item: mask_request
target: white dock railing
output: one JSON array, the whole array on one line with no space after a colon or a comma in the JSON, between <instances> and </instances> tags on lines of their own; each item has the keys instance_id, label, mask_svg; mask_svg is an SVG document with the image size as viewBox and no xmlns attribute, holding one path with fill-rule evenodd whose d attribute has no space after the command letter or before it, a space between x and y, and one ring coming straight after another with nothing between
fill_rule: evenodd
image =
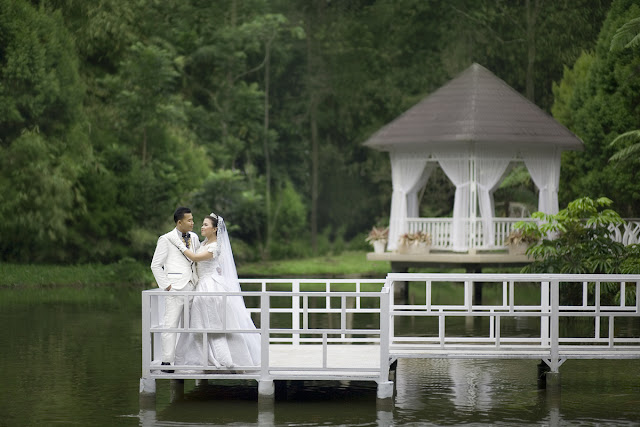
<instances>
[{"instance_id":1,"label":"white dock railing","mask_svg":"<svg viewBox=\"0 0 640 427\"><path fill-rule=\"evenodd\" d=\"M150 379L159 378L218 378L253 378L263 382L278 379L359 379L376 381L380 384L388 382L389 357L388 353L389 295L382 279L318 279L242 279L241 283L244 289L256 289L234 293L183 291L171 292L171 296L182 296L187 303L192 297L243 297L256 326L256 330L228 329L224 324L218 329L194 329L189 325L190 305L186 303L180 328L162 328L165 290L148 290L142 292L142 377ZM176 365L169 367L176 372L172 374L161 373L161 369L170 369L159 366L161 351L161 333L202 333L205 344L208 334L235 333L251 333L260 335L261 347L261 365L257 367L249 366L236 366L231 369L210 366L206 361L207 347L203 345L202 365ZM361 351L375 349L372 363L364 363L357 357L344 361L344 345L352 345ZM285 346L286 350L282 358L273 350ZM367 315L367 321L360 321L359 315ZM292 354L301 349L301 355Z\"/></svg>"},{"instance_id":2,"label":"white dock railing","mask_svg":"<svg viewBox=\"0 0 640 427\"><path fill-rule=\"evenodd\" d=\"M378 397L387 398L393 394L393 384L389 380L389 368L397 358L490 358L536 359L545 361L553 374L569 358L601 359L640 358L640 275L487 274L390 273L385 280L315 279L262 279L240 280L246 291L233 293L170 292L186 299L205 296L228 298L243 297L257 327L253 330L210 329L193 329L189 324L189 303L185 304L183 324L180 328L162 328L164 290L142 291L142 366L141 393L155 393L155 378L188 378L244 378L258 380L260 394L272 394L274 380L362 380L378 382ZM199 334L244 333L260 334L261 344L261 366L234 366L233 371L208 365L204 344L201 366L171 366L175 373L163 373L159 363L162 332ZM401 283L411 286L410 301L395 301L393 289ZM612 287L620 294L618 300L604 295L603 286ZM482 283L482 301L474 301L475 286Z\"/></svg>"},{"instance_id":3,"label":"white dock railing","mask_svg":"<svg viewBox=\"0 0 640 427\"><path fill-rule=\"evenodd\" d=\"M554 373L567 358L640 358L640 293L636 292L630 304L630 298L640 282L640 275L480 274L392 274L387 275L387 286L391 295L390 322L390 353L392 357L473 358L531 358L544 360ZM399 282L408 283L412 288L421 287L419 303L394 303L394 288ZM473 323L475 331L478 321L485 332L480 335L454 332L447 326L460 322L462 318ZM485 300L491 290L493 303L484 304L473 302L474 283L482 283ZM608 283L620 292L618 303L605 302L601 288ZM443 285L458 288L456 301L441 301L437 298ZM520 319L537 318L535 330L523 331L513 327ZM628 321L633 323L632 334L627 331ZM524 295L530 302L533 295L538 301L523 303ZM570 293L574 305L565 304Z\"/></svg>"},{"instance_id":4,"label":"white dock railing","mask_svg":"<svg viewBox=\"0 0 640 427\"><path fill-rule=\"evenodd\" d=\"M536 221L531 218L509 218L495 217L490 222L494 239L485 236L485 223L481 218L460 220L463 227L469 249L494 250L507 249L505 242L517 222ZM428 233L432 238L431 247L437 250L452 250L452 238L453 218L407 218L407 233L414 233L420 231ZM640 242L640 219L625 219L625 223L617 227L611 227L613 232L612 239L627 245Z\"/></svg>"}]
</instances>

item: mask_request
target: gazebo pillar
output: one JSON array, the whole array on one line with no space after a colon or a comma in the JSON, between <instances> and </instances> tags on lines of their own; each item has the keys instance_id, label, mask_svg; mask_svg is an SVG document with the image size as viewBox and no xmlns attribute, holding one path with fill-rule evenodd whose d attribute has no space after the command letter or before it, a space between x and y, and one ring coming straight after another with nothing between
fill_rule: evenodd
<instances>
[{"instance_id":1,"label":"gazebo pillar","mask_svg":"<svg viewBox=\"0 0 640 427\"><path fill-rule=\"evenodd\" d=\"M477 179L476 158L474 149L472 147L470 151L469 166L469 214L468 216L469 226L465 228L465 234L467 245L467 250L475 252L477 232L477 206L478 202L477 189Z\"/></svg>"}]
</instances>

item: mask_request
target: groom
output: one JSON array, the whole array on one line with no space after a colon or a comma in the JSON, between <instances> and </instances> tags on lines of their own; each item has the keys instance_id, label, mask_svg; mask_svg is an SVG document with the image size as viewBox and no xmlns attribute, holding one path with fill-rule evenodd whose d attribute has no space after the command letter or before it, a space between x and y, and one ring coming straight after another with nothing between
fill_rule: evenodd
<instances>
[{"instance_id":1,"label":"groom","mask_svg":"<svg viewBox=\"0 0 640 427\"><path fill-rule=\"evenodd\" d=\"M200 246L199 240L196 234L191 232L194 225L193 216L190 209L185 207L178 207L174 214L175 228L168 233L159 237L151 264L151 268L158 286L166 291L192 291L197 280L194 272L193 263L172 243L167 238L175 232L188 248L194 251ZM184 308L184 296L173 296L169 295L165 299L165 310L163 322L163 328L178 328ZM177 333L162 333L162 365L169 365L174 361ZM173 373L172 369L163 372Z\"/></svg>"}]
</instances>

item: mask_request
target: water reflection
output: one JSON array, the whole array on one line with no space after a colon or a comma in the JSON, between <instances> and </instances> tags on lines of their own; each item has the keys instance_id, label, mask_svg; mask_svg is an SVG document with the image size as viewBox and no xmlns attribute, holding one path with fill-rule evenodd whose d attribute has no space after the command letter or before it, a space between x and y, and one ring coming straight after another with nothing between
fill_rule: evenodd
<instances>
[{"instance_id":1,"label":"water reflection","mask_svg":"<svg viewBox=\"0 0 640 427\"><path fill-rule=\"evenodd\" d=\"M3 371L0 393L0 424L9 426L69 424L103 426L210 425L289 426L339 425L343 426L438 425L636 425L640 417L640 360L615 360L605 361L569 360L560 368L562 385L559 394L537 388L537 360L479 360L403 359L398 362L393 400L376 401L376 383L356 382L288 382L276 385L276 400L265 405L257 396L257 385L254 381L220 382L212 381L197 386L193 380L184 382L184 390L172 390L170 380L158 380L156 399L140 399L138 388L140 373L140 307L120 310L96 309L87 307L43 305L0 310L0 321L4 326L0 349ZM463 331L487 326L462 320L459 326ZM514 322L514 332L536 326ZM355 325L367 319L355 317Z\"/></svg>"}]
</instances>

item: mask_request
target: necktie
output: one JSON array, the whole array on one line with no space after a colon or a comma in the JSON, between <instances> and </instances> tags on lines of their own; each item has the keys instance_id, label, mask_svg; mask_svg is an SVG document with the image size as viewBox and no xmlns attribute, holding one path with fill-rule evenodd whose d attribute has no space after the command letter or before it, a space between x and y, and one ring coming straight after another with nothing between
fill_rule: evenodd
<instances>
[{"instance_id":1,"label":"necktie","mask_svg":"<svg viewBox=\"0 0 640 427\"><path fill-rule=\"evenodd\" d=\"M189 234L187 233L182 233L182 237L184 241L187 248L188 250L190 247L190 241Z\"/></svg>"}]
</instances>

